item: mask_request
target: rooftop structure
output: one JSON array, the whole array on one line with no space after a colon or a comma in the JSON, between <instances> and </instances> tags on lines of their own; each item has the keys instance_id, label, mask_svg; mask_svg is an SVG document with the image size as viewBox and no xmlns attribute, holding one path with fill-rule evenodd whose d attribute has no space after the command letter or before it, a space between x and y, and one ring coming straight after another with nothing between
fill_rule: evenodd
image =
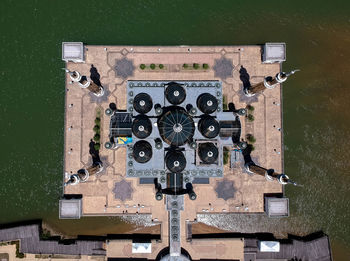
<instances>
[{"instance_id":1,"label":"rooftop structure","mask_svg":"<svg viewBox=\"0 0 350 261\"><path fill-rule=\"evenodd\" d=\"M282 73L280 63L265 64L261 59L262 46L226 46L204 47L191 46L165 47L109 46L84 46L84 63L66 62L66 94L64 195L81 199L82 216L111 215L150 215L154 221L161 224L161 241L151 246L151 252L143 255L151 260L162 250L167 249L170 257L180 257L185 249L190 256L201 258L197 250L211 243L190 244L185 238L186 222L195 221L197 213L264 213L265 209L274 210L263 205L265 195L271 195L275 198L283 198L283 185L293 182L283 172L283 159L281 95L281 85L292 73ZM234 239L237 248L243 248L243 244Z\"/></svg>"},{"instance_id":2,"label":"rooftop structure","mask_svg":"<svg viewBox=\"0 0 350 261\"><path fill-rule=\"evenodd\" d=\"M263 52L263 57L262 59L264 63L273 63L277 62L282 63L280 62L286 61L286 47L285 43L267 43L264 45Z\"/></svg>"},{"instance_id":3,"label":"rooftop structure","mask_svg":"<svg viewBox=\"0 0 350 261\"><path fill-rule=\"evenodd\" d=\"M266 197L265 200L265 211L269 217L288 217L289 215L289 199L287 198L280 198Z\"/></svg>"},{"instance_id":4,"label":"rooftop structure","mask_svg":"<svg viewBox=\"0 0 350 261\"><path fill-rule=\"evenodd\" d=\"M79 219L81 216L81 201L80 199L70 200L66 200L64 199L59 201L59 218L62 219Z\"/></svg>"},{"instance_id":5,"label":"rooftop structure","mask_svg":"<svg viewBox=\"0 0 350 261\"><path fill-rule=\"evenodd\" d=\"M62 45L62 60L66 61L67 62L84 62L84 50L83 43L81 42L63 42Z\"/></svg>"}]
</instances>

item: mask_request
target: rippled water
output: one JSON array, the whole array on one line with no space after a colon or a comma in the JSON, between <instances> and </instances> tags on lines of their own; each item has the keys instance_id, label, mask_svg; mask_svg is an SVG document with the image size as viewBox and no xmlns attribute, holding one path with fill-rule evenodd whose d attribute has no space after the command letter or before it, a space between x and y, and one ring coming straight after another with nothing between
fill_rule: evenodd
<instances>
[{"instance_id":1,"label":"rippled water","mask_svg":"<svg viewBox=\"0 0 350 261\"><path fill-rule=\"evenodd\" d=\"M287 70L300 67L301 72L292 77L284 86L284 105L285 167L286 173L305 187L288 187L285 192L290 199L291 217L287 219L272 220L262 216L227 215L214 218L201 215L200 219L208 223L238 231L273 231L280 235L287 232L301 234L321 229L331 236L336 261L350 253L341 246L350 247L349 214L349 158L347 153L350 135L349 85L350 31L350 1L243 1L152 1L14 1L2 0L0 9L1 35L0 55L1 59L0 120L1 124L0 141L2 145L0 179L0 223L4 223L37 218L42 218L58 229L74 234L84 230L93 233L103 233L111 227L117 231L125 231L128 226L118 218L85 218L81 221L58 221L58 201L62 190L61 186L63 159L63 122L64 86L60 46L62 41L82 41L88 44L178 45L183 44L206 45L256 44L272 41L282 41L287 43L287 62L282 65Z\"/></svg>"}]
</instances>

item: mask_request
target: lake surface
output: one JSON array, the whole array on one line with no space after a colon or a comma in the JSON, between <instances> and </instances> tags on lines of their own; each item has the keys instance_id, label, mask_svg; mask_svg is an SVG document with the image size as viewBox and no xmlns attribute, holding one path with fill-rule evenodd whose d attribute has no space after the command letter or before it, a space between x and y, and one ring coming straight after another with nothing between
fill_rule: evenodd
<instances>
[{"instance_id":1,"label":"lake surface","mask_svg":"<svg viewBox=\"0 0 350 261\"><path fill-rule=\"evenodd\" d=\"M1 167L0 172L0 223L4 223L41 218L59 230L72 234L79 233L85 229L85 233L105 233L110 230L124 232L128 226L118 218L85 218L81 221L58 221L58 202L62 189L64 101L64 64L61 60L61 41L81 41L87 44L118 45L226 45L261 44L267 42L287 42L287 61L283 65L285 70L297 68L302 69L284 84L283 92L285 159L285 171L294 180L305 187L286 187L286 196L290 198L290 217L286 219L272 220L262 216L225 216L215 220L205 216L200 218L209 224L228 227L233 230L246 232L271 231L277 234L289 233L302 234L322 230L330 236L335 261L344 260L350 255L350 218L349 204L350 164L348 150L350 146L350 15L350 1L256 1L164 1L14 1L2 0L0 11L1 33L0 57L1 61L0 116Z\"/></svg>"}]
</instances>

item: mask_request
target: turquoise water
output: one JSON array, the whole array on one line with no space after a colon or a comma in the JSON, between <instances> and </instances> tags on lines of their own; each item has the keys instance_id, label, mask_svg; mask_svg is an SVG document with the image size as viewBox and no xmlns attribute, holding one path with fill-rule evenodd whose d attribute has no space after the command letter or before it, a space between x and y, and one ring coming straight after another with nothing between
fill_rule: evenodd
<instances>
[{"instance_id":1,"label":"turquoise water","mask_svg":"<svg viewBox=\"0 0 350 261\"><path fill-rule=\"evenodd\" d=\"M291 218L278 221L273 221L251 217L237 220L237 229L258 231L267 228L274 232L306 233L321 229L331 236L336 261L340 260L350 253L341 246L350 247L349 196L349 158L346 151L350 146L349 74L350 44L350 1L153 1L14 1L2 0L0 11L1 33L1 63L0 72L2 87L0 93L1 150L0 191L0 223L4 223L37 218L41 218L62 231L73 233L76 223L58 221L57 203L62 191L64 86L61 56L61 41L81 41L87 44L116 45L225 45L258 44L271 41L287 43L287 62L283 64L285 70L298 68L302 70L284 85L285 170L288 175L298 182L304 184L304 188L288 187L286 193L291 203ZM93 231L103 232L103 223L98 219L84 219L83 223ZM116 219L107 219L108 225L114 225L116 230L123 231L123 223ZM82 224L78 231L84 229Z\"/></svg>"}]
</instances>

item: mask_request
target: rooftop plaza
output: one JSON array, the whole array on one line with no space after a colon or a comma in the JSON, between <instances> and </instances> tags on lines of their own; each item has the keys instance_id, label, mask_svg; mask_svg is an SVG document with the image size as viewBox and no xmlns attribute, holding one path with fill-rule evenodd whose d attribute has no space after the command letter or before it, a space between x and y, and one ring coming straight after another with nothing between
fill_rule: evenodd
<instances>
[{"instance_id":1,"label":"rooftop plaza","mask_svg":"<svg viewBox=\"0 0 350 261\"><path fill-rule=\"evenodd\" d=\"M60 218L78 218L85 216L151 215L153 222L161 225L160 239L151 243L151 249L143 249L138 252L128 248L130 241L111 241L107 248L113 247L112 257L141 257L154 260L160 252L164 252L164 260L178 258L215 258L243 260L244 241L240 239L187 241L188 225L196 222L197 213L265 213L271 217L284 217L289 215L288 199L284 197L284 184L295 184L283 171L282 83L294 72L283 73L281 67L286 58L284 43L268 43L261 46L95 46L78 43L62 43L62 59L66 62L65 143L64 155L63 196L60 202Z\"/></svg>"}]
</instances>

